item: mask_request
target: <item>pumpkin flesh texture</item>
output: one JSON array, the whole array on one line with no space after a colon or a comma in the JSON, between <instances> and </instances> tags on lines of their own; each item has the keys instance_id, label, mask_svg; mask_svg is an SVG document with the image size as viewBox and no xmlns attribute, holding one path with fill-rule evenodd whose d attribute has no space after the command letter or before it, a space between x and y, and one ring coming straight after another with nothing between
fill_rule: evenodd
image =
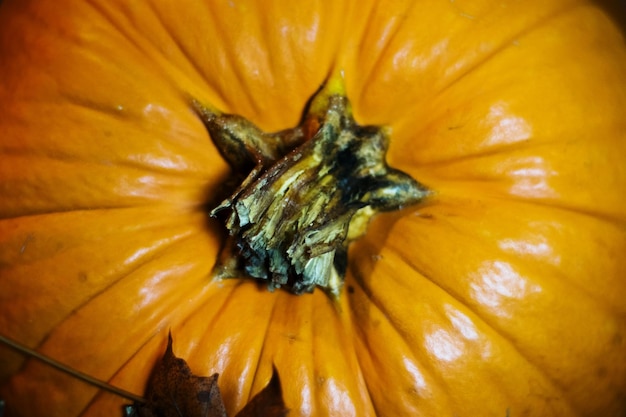
<instances>
[{"instance_id":1,"label":"pumpkin flesh texture","mask_svg":"<svg viewBox=\"0 0 626 417\"><path fill-rule=\"evenodd\" d=\"M60 6L57 2L5 1L0 8L0 99L3 103L0 178L0 331L71 366L139 394L172 329L177 356L185 358L196 375L220 372L220 387L231 414L269 381L273 363L279 370L290 415L557 415L618 415L626 409L625 230L626 81L626 51L623 35L600 8L582 1L516 2L328 2L295 7L290 2L189 2L183 7L167 2L82 2ZM437 192L427 206L376 218L366 236L352 245L345 290L336 303L319 291L299 298L281 291L270 293L245 280L209 281L222 239L219 225L208 220L204 207L230 173L189 104L190 96L229 113L241 114L267 132L295 126L306 101L329 74L342 69L357 123L387 125L392 131L388 161ZM112 415L123 401L0 347L0 395L8 400L9 415Z\"/></svg>"}]
</instances>

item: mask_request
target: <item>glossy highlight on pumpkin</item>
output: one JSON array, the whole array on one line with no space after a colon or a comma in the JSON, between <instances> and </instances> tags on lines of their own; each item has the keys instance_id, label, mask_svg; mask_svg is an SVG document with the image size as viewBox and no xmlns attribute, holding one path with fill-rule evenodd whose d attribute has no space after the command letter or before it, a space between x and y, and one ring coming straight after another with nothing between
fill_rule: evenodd
<instances>
[{"instance_id":1,"label":"glossy highlight on pumpkin","mask_svg":"<svg viewBox=\"0 0 626 417\"><path fill-rule=\"evenodd\" d=\"M295 3L291 1L64 1L3 0L0 9L0 333L97 378L135 393L142 393L153 366L166 347L168 330L176 337L176 352L198 376L218 373L226 410L233 415L270 381L273 365L279 371L289 415L422 416L620 416L626 411L626 213L626 123L626 47L622 30L608 4L583 0L511 1L480 0L348 1ZM390 132L388 163L424 183L434 194L426 206L377 216L364 236L351 246L344 291L336 302L319 291L298 297L283 291L269 292L246 280L213 280L211 273L224 238L219 225L207 217L207 204L219 199L221 186L232 175L190 103L190 96L225 113L240 114L267 132L295 127L308 98L330 74L342 73L357 124L386 126ZM0 345L0 397L5 399L7 416L111 416L125 401Z\"/></svg>"}]
</instances>

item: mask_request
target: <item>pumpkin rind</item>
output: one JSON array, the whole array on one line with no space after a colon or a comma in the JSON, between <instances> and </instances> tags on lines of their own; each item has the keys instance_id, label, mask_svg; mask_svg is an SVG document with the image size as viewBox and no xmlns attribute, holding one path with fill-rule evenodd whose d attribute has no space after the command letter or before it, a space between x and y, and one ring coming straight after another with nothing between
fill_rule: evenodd
<instances>
[{"instance_id":1,"label":"pumpkin rind","mask_svg":"<svg viewBox=\"0 0 626 417\"><path fill-rule=\"evenodd\" d=\"M623 34L605 10L593 2L561 0L518 2L475 1L311 2L295 6L293 1L131 2L118 1L58 2L4 0L0 7L0 247L0 332L75 368L133 392L142 393L152 366L165 348L169 329L175 336L175 350L198 376L220 372L220 388L229 412L237 411L268 382L275 364L291 415L621 416L626 410L626 168L626 48ZM319 291L299 297L280 291L270 293L245 280L211 281L211 271L222 241L218 225L207 218L205 207L230 172L189 103L191 97L227 112L241 114L267 132L294 127L308 98L330 73L342 70L357 123L390 126L389 164L411 174L437 194L426 206L375 218L366 236L352 245L345 289L335 302ZM0 396L7 400L8 416L111 416L124 401L0 346Z\"/></svg>"}]
</instances>

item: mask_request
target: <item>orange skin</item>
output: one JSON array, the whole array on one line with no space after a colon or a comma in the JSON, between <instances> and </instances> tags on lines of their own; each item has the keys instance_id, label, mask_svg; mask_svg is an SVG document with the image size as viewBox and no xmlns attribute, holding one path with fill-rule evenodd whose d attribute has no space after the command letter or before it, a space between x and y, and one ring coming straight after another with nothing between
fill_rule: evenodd
<instances>
[{"instance_id":1,"label":"orange skin","mask_svg":"<svg viewBox=\"0 0 626 417\"><path fill-rule=\"evenodd\" d=\"M176 355L186 359L196 375L218 373L226 407L232 415L269 381L273 363L279 371L290 416L358 415L465 416L618 416L626 412L626 151L626 41L608 11L587 1L551 0L532 1L454 0L303 2L285 1L135 2L104 0L62 2L3 0L0 17L0 332L79 370L140 395L171 330ZM386 125L392 130L389 164L412 175L435 193L426 204L375 218L365 236L351 246L349 271L342 296L335 302L321 292L300 296L268 291L247 280L211 281L211 271L222 241L222 226L206 216L205 205L230 172L189 103L192 97L226 112L240 114L269 132L295 126L307 99L330 74L341 74L358 123ZM125 401L0 346L0 397L7 400L8 416L115 416Z\"/></svg>"}]
</instances>

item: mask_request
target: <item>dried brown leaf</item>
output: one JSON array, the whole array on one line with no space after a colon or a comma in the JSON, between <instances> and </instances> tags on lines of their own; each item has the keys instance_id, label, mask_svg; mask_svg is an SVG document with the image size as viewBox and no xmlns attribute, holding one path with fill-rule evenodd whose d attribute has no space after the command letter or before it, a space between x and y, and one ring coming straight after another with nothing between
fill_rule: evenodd
<instances>
[{"instance_id":1,"label":"dried brown leaf","mask_svg":"<svg viewBox=\"0 0 626 417\"><path fill-rule=\"evenodd\" d=\"M235 417L282 417L286 416L289 410L286 408L283 400L281 383L278 373L274 367L271 380L265 388L253 397L250 401Z\"/></svg>"},{"instance_id":2,"label":"dried brown leaf","mask_svg":"<svg viewBox=\"0 0 626 417\"><path fill-rule=\"evenodd\" d=\"M218 378L217 373L209 377L200 377L193 374L186 361L174 355L172 346L173 341L170 333L166 351L163 357L156 366L149 381L145 397L145 402L127 407L125 411L127 417L228 417L226 412L217 382ZM281 383L275 368L271 379L266 387L253 397L249 402L235 417L283 417L289 412L283 403Z\"/></svg>"},{"instance_id":3,"label":"dried brown leaf","mask_svg":"<svg viewBox=\"0 0 626 417\"><path fill-rule=\"evenodd\" d=\"M193 375L185 360L176 357L173 352L171 334L165 354L154 370L149 382L145 398L147 403L136 406L136 410L138 417L227 417L225 409L217 383L218 373L208 377L200 377Z\"/></svg>"}]
</instances>

